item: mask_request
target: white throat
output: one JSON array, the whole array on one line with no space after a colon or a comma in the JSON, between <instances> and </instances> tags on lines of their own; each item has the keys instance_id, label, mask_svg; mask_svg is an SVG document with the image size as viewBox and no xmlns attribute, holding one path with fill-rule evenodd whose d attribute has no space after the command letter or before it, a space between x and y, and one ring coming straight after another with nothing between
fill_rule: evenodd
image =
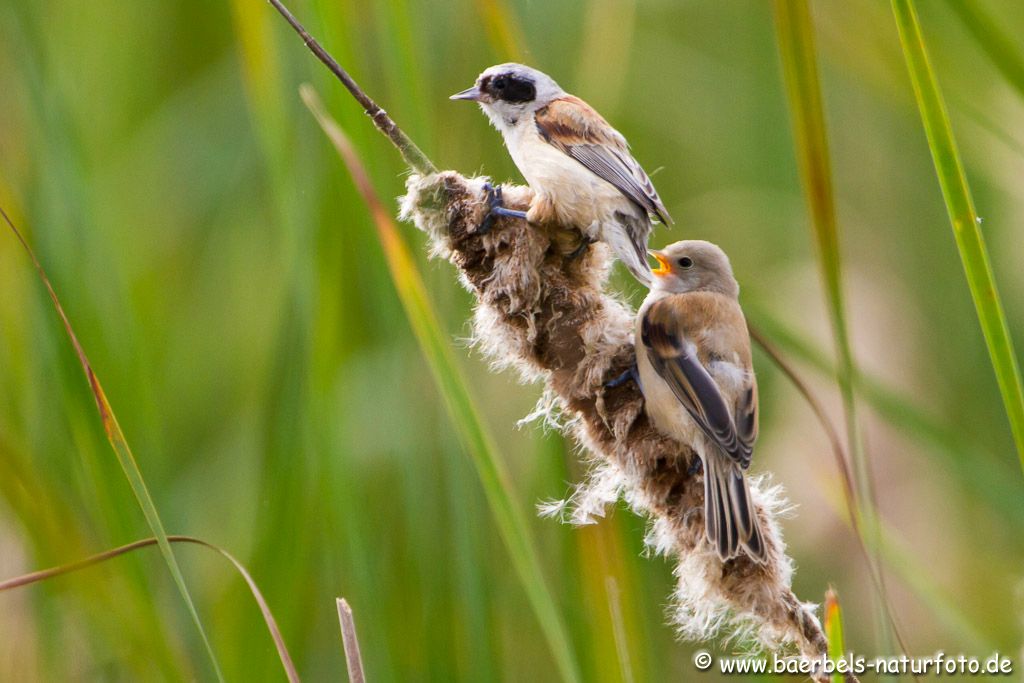
<instances>
[{"instance_id":1,"label":"white throat","mask_svg":"<svg viewBox=\"0 0 1024 683\"><path fill-rule=\"evenodd\" d=\"M652 293L658 293L660 298L671 294L684 293L689 291L684 283L674 276L657 276L653 276L653 281L650 288Z\"/></svg>"},{"instance_id":2,"label":"white throat","mask_svg":"<svg viewBox=\"0 0 1024 683\"><path fill-rule=\"evenodd\" d=\"M481 104L481 108L491 122L492 126L500 132L507 141L514 131L532 118L533 112L528 110L524 107L516 107L495 103L493 104Z\"/></svg>"}]
</instances>

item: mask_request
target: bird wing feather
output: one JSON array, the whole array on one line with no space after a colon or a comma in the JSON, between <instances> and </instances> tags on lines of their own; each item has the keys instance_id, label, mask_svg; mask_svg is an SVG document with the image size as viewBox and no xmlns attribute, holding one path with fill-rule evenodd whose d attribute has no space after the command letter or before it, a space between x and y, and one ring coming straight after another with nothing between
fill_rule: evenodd
<instances>
[{"instance_id":1,"label":"bird wing feather","mask_svg":"<svg viewBox=\"0 0 1024 683\"><path fill-rule=\"evenodd\" d=\"M759 429L758 409L758 394L755 380L752 378L744 389L739 395L734 410L734 422L737 434L737 438L742 450L747 454L745 462L741 463L743 467L748 466Z\"/></svg>"},{"instance_id":2,"label":"bird wing feather","mask_svg":"<svg viewBox=\"0 0 1024 683\"><path fill-rule=\"evenodd\" d=\"M757 393L752 378L734 408L738 421L734 421L733 415L716 382L699 359L696 345L686 336L685 317L672 309L681 303L677 295L657 302L650 307L642 320L641 337L649 360L654 369L670 388L702 431L732 459L745 469L750 464L757 427Z\"/></svg>"},{"instance_id":3,"label":"bird wing feather","mask_svg":"<svg viewBox=\"0 0 1024 683\"><path fill-rule=\"evenodd\" d=\"M580 163L598 176L616 187L622 194L665 224L669 224L671 219L648 175L630 153L626 140L595 110L583 101L573 96L567 96L556 99L535 113L536 127L544 140Z\"/></svg>"}]
</instances>

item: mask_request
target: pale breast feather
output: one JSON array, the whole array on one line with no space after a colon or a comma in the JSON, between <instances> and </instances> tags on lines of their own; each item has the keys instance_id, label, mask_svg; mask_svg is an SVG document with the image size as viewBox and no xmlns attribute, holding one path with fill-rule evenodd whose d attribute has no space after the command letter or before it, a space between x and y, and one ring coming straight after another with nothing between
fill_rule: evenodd
<instances>
[{"instance_id":1,"label":"pale breast feather","mask_svg":"<svg viewBox=\"0 0 1024 683\"><path fill-rule=\"evenodd\" d=\"M538 131L544 140L577 161L595 174L615 187L619 192L665 224L671 223L671 219L647 174L631 154L625 140L601 115L580 99L572 96L567 96L555 100L536 112L535 119Z\"/></svg>"}]
</instances>

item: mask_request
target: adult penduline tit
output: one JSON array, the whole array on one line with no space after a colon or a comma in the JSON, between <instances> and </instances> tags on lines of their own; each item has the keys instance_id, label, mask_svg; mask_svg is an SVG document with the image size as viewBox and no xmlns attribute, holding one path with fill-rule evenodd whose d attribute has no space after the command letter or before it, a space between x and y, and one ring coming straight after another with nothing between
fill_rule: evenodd
<instances>
[{"instance_id":1,"label":"adult penduline tit","mask_svg":"<svg viewBox=\"0 0 1024 683\"><path fill-rule=\"evenodd\" d=\"M748 327L738 301L739 288L726 255L717 245L704 241L680 241L651 254L658 262L650 292L637 314L636 335L637 372L648 416L657 430L681 443L692 447L704 465L705 535L723 561L737 556L742 548L754 561L764 562L766 550L744 473L749 466L758 429L758 402L756 381L752 366Z\"/></svg>"},{"instance_id":2,"label":"adult penduline tit","mask_svg":"<svg viewBox=\"0 0 1024 683\"><path fill-rule=\"evenodd\" d=\"M648 175L631 155L626 139L586 102L565 92L553 79L541 72L520 64L509 63L489 67L479 76L474 86L454 95L450 99L477 101L494 126L500 131L510 155L534 193L528 212L515 211L502 207L500 188L488 188L491 210L480 226L481 233L490 229L494 216L514 216L535 224L554 222L580 230L584 238L577 255L593 240L605 241L639 281L649 285L651 278L646 252L652 216L667 224L671 220Z\"/></svg>"}]
</instances>

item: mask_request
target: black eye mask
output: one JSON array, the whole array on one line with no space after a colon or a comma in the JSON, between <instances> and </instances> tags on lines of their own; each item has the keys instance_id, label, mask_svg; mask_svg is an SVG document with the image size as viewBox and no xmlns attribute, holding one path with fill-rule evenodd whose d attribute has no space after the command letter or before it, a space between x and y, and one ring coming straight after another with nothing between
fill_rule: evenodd
<instances>
[{"instance_id":1,"label":"black eye mask","mask_svg":"<svg viewBox=\"0 0 1024 683\"><path fill-rule=\"evenodd\" d=\"M536 98L536 87L532 81L509 74L503 74L489 80L483 87L493 98L512 103L520 103L532 101Z\"/></svg>"}]
</instances>

